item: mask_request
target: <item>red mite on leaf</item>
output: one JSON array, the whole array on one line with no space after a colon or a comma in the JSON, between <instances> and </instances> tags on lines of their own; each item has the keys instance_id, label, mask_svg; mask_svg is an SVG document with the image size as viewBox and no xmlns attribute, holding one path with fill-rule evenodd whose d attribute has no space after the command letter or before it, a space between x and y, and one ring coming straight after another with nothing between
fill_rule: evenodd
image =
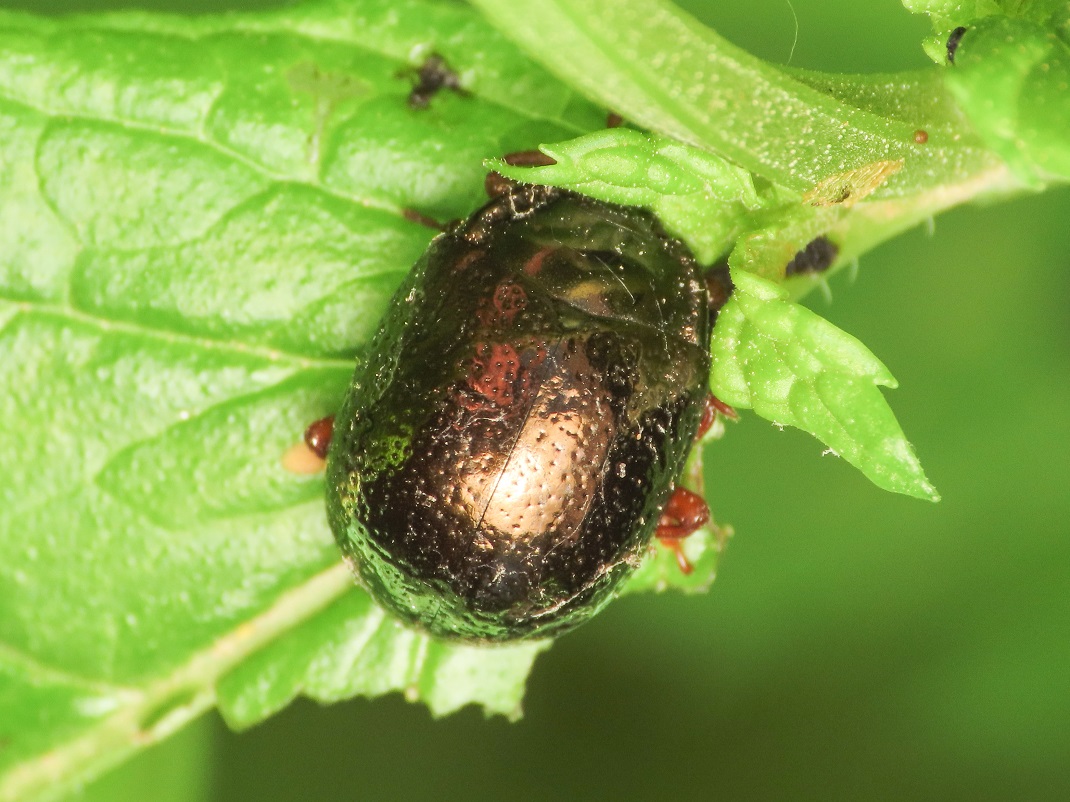
<instances>
[{"instance_id":1,"label":"red mite on leaf","mask_svg":"<svg viewBox=\"0 0 1070 802\"><path fill-rule=\"evenodd\" d=\"M711 321L731 290L722 277L712 303L706 280L685 245L667 235L651 214L543 186L519 186L493 175L487 179L492 201L436 238L397 293L334 421L327 463L328 515L336 539L358 578L378 602L405 621L441 637L488 642L557 635L586 621L603 607L635 569L655 536L675 551L682 571L691 572L680 542L710 519L702 498L676 486L694 440L720 411L735 414L708 394ZM310 427L309 446L322 435L323 423Z\"/></svg>"}]
</instances>

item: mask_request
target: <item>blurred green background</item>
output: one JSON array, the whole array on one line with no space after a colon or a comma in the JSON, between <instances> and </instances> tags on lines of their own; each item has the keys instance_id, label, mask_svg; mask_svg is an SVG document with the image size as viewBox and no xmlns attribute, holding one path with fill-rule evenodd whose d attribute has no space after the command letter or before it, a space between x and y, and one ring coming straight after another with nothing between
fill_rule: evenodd
<instances>
[{"instance_id":1,"label":"blurred green background","mask_svg":"<svg viewBox=\"0 0 1070 802\"><path fill-rule=\"evenodd\" d=\"M96 799L211 800L573 799L1066 800L1070 793L1070 192L1063 190L992 206L962 208L937 219L934 234L917 230L865 256L856 281L836 277L831 307L816 294L810 306L865 342L887 363L902 384L889 398L944 500L936 506L883 493L799 431L779 431L749 414L706 453L708 496L717 518L735 525L718 580L708 597L627 597L539 659L529 685L525 719L514 725L468 710L440 722L396 697L321 708L303 701L246 734L232 735L214 716L140 758L87 793ZM871 72L927 67L919 42L929 27L894 0L752 0L748 4L692 0L687 6L738 44L771 61L825 70ZM192 12L278 3L10 0L4 6L51 12L138 6Z\"/></svg>"}]
</instances>

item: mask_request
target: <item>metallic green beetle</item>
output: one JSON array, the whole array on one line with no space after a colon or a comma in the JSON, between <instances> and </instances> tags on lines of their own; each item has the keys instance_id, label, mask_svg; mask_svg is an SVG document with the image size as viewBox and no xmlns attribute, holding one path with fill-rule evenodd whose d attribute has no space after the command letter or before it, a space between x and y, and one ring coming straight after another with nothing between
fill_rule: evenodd
<instances>
[{"instance_id":1,"label":"metallic green beetle","mask_svg":"<svg viewBox=\"0 0 1070 802\"><path fill-rule=\"evenodd\" d=\"M511 186L499 197L434 240L398 292L336 418L328 456L328 510L333 533L360 581L385 608L437 636L487 642L546 636L573 628L599 611L641 560L691 448L708 393L711 316L703 275L684 245L663 232L653 215L542 186Z\"/></svg>"}]
</instances>

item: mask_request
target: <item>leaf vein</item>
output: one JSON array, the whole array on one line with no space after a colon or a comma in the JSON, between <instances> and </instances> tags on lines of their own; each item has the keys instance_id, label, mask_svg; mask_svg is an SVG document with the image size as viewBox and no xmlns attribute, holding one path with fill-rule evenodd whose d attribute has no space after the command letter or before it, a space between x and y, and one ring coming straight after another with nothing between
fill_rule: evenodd
<instances>
[{"instance_id":1,"label":"leaf vein","mask_svg":"<svg viewBox=\"0 0 1070 802\"><path fill-rule=\"evenodd\" d=\"M34 679L44 679L100 694L125 696L132 702L139 693L135 688L111 683L79 674L47 664L23 650L5 641L0 641L0 663L17 666Z\"/></svg>"},{"instance_id":2,"label":"leaf vein","mask_svg":"<svg viewBox=\"0 0 1070 802\"><path fill-rule=\"evenodd\" d=\"M405 219L402 207L377 200L344 193L318 182L303 180L297 177L278 172L218 142L187 130L161 125L154 125L102 114L90 115L73 110L54 109L32 102L27 98L11 94L11 87L4 87L0 92L0 100L23 106L48 118L50 122L88 121L110 124L142 133L188 140L212 149L217 153L242 165L273 182L304 184L315 188L339 200L394 214ZM54 213L69 226L69 221L51 204L39 184L38 194Z\"/></svg>"},{"instance_id":3,"label":"leaf vein","mask_svg":"<svg viewBox=\"0 0 1070 802\"><path fill-rule=\"evenodd\" d=\"M69 779L93 775L123 759L140 747L159 741L215 704L215 684L225 673L272 640L316 614L353 587L351 575L343 563L338 562L284 593L274 604L197 652L167 675L151 682L139 692L136 702L120 708L59 747L25 762L0 779L0 800L7 802L29 798L55 786L57 774ZM154 717L149 724L143 718L152 717L158 706L185 689L199 689L192 699L163 717ZM111 746L102 752L102 743Z\"/></svg>"},{"instance_id":4,"label":"leaf vein","mask_svg":"<svg viewBox=\"0 0 1070 802\"><path fill-rule=\"evenodd\" d=\"M0 295L0 300L18 304L19 312L6 322L9 326L16 317L25 316L55 317L68 319L93 326L102 330L147 337L155 337L170 343L179 343L202 349L229 352L263 359L276 364L292 363L296 369L341 369L352 370L355 362L350 358L315 357L300 354L274 347L250 345L240 342L190 334L170 329L150 327L146 325L108 319L68 305L20 300Z\"/></svg>"}]
</instances>

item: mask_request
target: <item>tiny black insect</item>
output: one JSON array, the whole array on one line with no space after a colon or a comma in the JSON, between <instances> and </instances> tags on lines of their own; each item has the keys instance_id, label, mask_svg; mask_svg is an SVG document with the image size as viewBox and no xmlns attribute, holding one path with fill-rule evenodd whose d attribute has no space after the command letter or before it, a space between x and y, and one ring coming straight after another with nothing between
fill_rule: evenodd
<instances>
[{"instance_id":1,"label":"tiny black insect","mask_svg":"<svg viewBox=\"0 0 1070 802\"><path fill-rule=\"evenodd\" d=\"M448 89L461 94L465 94L458 75L450 67L444 58L437 54L431 54L417 71L417 82L408 96L408 103L411 108L418 109L426 108L434 96L443 89Z\"/></svg>"},{"instance_id":2,"label":"tiny black insect","mask_svg":"<svg viewBox=\"0 0 1070 802\"><path fill-rule=\"evenodd\" d=\"M327 470L329 520L343 553L367 590L396 616L440 636L489 642L561 633L587 620L605 605L636 566L655 535L671 545L709 518L703 503L673 492L707 407L711 317L707 283L689 251L645 211L610 205L555 188L506 185L492 202L435 239L399 290L336 419Z\"/></svg>"},{"instance_id":3,"label":"tiny black insect","mask_svg":"<svg viewBox=\"0 0 1070 802\"><path fill-rule=\"evenodd\" d=\"M946 46L947 57L949 63L954 64L955 60L955 56L960 42L968 29L960 26L954 29L949 36Z\"/></svg>"},{"instance_id":4,"label":"tiny black insect","mask_svg":"<svg viewBox=\"0 0 1070 802\"><path fill-rule=\"evenodd\" d=\"M819 236L810 242L794 256L785 267L785 275L790 276L802 274L810 274L822 272L829 268L834 262L839 252L839 247L825 236Z\"/></svg>"}]
</instances>

